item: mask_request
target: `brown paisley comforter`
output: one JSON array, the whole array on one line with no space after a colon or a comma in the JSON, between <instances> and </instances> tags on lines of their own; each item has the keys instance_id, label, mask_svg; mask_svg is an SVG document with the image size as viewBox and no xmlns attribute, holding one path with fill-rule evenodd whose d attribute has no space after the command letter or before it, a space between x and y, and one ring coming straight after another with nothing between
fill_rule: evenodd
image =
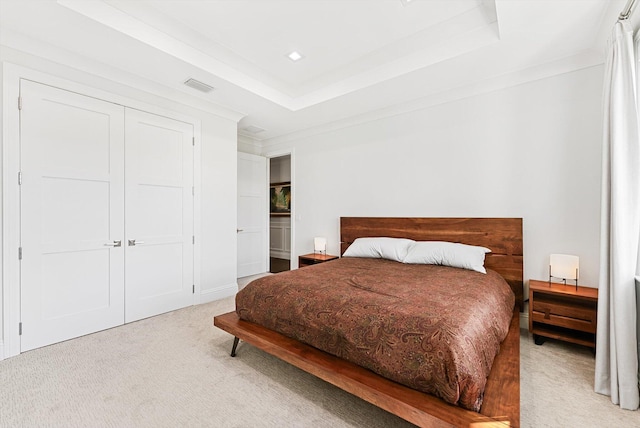
<instances>
[{"instance_id":1,"label":"brown paisley comforter","mask_svg":"<svg viewBox=\"0 0 640 428\"><path fill-rule=\"evenodd\" d=\"M493 361L508 331L515 301L513 292L500 275L490 270L485 274L451 267L428 265L410 265L382 259L344 258L338 260L258 279L247 286L236 295L236 311L241 319L256 323L371 370L385 377L415 389L438 396L448 402L475 411L480 411L485 386Z\"/></svg>"}]
</instances>

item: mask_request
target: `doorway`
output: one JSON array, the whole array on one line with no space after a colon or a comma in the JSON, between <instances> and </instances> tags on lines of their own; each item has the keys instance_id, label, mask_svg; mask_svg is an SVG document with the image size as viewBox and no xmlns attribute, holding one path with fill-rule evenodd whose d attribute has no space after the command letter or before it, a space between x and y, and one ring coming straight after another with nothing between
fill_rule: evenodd
<instances>
[{"instance_id":1,"label":"doorway","mask_svg":"<svg viewBox=\"0 0 640 428\"><path fill-rule=\"evenodd\" d=\"M269 158L270 184L269 188L270 202L270 259L270 273L276 273L291 270L291 252L292 233L291 210L292 201L291 172L291 154L282 156Z\"/></svg>"}]
</instances>

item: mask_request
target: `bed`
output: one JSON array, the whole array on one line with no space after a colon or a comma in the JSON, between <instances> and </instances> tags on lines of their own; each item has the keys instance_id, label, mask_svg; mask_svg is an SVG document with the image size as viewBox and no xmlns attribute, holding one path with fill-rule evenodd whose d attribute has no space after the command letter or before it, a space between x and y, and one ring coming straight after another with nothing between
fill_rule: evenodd
<instances>
[{"instance_id":1,"label":"bed","mask_svg":"<svg viewBox=\"0 0 640 428\"><path fill-rule=\"evenodd\" d=\"M315 348L295 339L296 335L281 326L272 325L265 321L260 324L240 319L236 312L214 317L214 324L235 336L232 354L233 356L239 338L419 426L499 426L519 426L519 311L522 307L522 219L382 218L341 218L342 253L357 238L382 236L413 239L417 241L447 241L487 247L493 251L484 258L488 272L487 277L501 275L513 291L511 305L515 294L516 310L504 320L506 334L486 381L482 406L474 411L450 404L442 399L418 390L420 385L410 388L373 372L361 366L383 373L364 359L362 354L354 360L347 355L342 358L341 348L332 349L324 344L317 346L332 352L328 353ZM302 284L314 272L326 278L330 276L329 263L335 263L331 268L340 276L350 276L340 271L342 264L348 269L360 269L360 273L377 269L369 260L350 260L346 258L307 269L305 274L300 270L297 280ZM380 272L390 270L396 262L380 261L382 265ZM296 271L280 278L285 282L294 282ZM434 267L444 269L435 274L444 276L446 269L461 269ZM239 312L248 305L240 301ZM334 279L327 279L323 287L328 285ZM312 299L306 295L301 296L301 300ZM419 270L423 267L413 267L408 270ZM483 307L495 304L490 300ZM471 400L465 407L474 407ZM478 294L472 299L481 299L482 295Z\"/></svg>"}]
</instances>

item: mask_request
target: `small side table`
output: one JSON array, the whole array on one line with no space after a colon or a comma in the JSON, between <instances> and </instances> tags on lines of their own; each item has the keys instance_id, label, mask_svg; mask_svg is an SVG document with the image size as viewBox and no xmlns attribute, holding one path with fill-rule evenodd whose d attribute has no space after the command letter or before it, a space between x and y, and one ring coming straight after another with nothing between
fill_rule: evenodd
<instances>
[{"instance_id":1,"label":"small side table","mask_svg":"<svg viewBox=\"0 0 640 428\"><path fill-rule=\"evenodd\" d=\"M547 337L592 347L595 351L597 320L598 289L580 286L551 283L545 281L529 280L529 330L533 335L535 343L541 345Z\"/></svg>"},{"instance_id":2,"label":"small side table","mask_svg":"<svg viewBox=\"0 0 640 428\"><path fill-rule=\"evenodd\" d=\"M312 254L308 254L299 256L299 266L300 268L313 265L318 264L337 259L340 257L328 254L310 253Z\"/></svg>"}]
</instances>

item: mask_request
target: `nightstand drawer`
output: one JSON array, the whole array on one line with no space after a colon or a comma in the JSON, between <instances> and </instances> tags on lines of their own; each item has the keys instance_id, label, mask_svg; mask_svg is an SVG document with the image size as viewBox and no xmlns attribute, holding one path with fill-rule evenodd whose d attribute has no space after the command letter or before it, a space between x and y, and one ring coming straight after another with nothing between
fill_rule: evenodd
<instances>
[{"instance_id":1,"label":"nightstand drawer","mask_svg":"<svg viewBox=\"0 0 640 428\"><path fill-rule=\"evenodd\" d=\"M596 324L595 320L590 320L580 319L544 312L540 312L533 310L532 313L532 321L535 322L558 326L568 328L574 330L592 333L596 333Z\"/></svg>"},{"instance_id":2,"label":"nightstand drawer","mask_svg":"<svg viewBox=\"0 0 640 428\"><path fill-rule=\"evenodd\" d=\"M596 304L595 302L577 303L573 301L556 297L554 300L547 300L543 295L539 295L532 303L532 311L548 315L547 316L551 315L567 317L595 324L597 311Z\"/></svg>"}]
</instances>

